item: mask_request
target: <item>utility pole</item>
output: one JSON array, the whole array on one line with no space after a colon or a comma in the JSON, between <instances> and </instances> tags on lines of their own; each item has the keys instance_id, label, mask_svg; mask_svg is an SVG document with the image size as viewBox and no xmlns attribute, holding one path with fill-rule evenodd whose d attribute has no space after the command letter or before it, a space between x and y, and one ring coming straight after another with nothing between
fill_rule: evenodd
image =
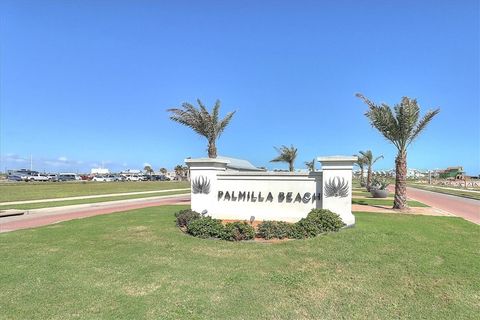
<instances>
[{"instance_id":1,"label":"utility pole","mask_svg":"<svg viewBox=\"0 0 480 320\"><path fill-rule=\"evenodd\" d=\"M33 158L31 154L30 159L30 171L33 171Z\"/></svg>"}]
</instances>

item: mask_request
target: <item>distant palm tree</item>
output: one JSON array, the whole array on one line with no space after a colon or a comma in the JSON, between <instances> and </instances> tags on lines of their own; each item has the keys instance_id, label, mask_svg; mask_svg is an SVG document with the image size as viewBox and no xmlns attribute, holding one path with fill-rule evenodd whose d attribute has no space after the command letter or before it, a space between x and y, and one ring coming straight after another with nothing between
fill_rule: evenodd
<instances>
[{"instance_id":1,"label":"distant palm tree","mask_svg":"<svg viewBox=\"0 0 480 320\"><path fill-rule=\"evenodd\" d=\"M210 114L199 98L197 101L199 108L194 107L192 104L187 103L183 103L181 109L175 108L166 110L171 113L170 119L191 128L198 134L205 137L208 142L208 158L216 158L217 154L216 141L223 132L231 120L236 111L229 112L223 119L219 120L219 112L221 101L217 100Z\"/></svg>"},{"instance_id":2,"label":"distant palm tree","mask_svg":"<svg viewBox=\"0 0 480 320\"><path fill-rule=\"evenodd\" d=\"M164 175L168 172L167 169L162 167L162 168L159 169L160 172Z\"/></svg>"},{"instance_id":3,"label":"distant palm tree","mask_svg":"<svg viewBox=\"0 0 480 320\"><path fill-rule=\"evenodd\" d=\"M176 176L178 180L182 180L184 173L184 167L181 165L176 165L174 169Z\"/></svg>"},{"instance_id":4,"label":"distant palm tree","mask_svg":"<svg viewBox=\"0 0 480 320\"><path fill-rule=\"evenodd\" d=\"M307 168L310 172L315 171L315 159L312 159L312 161L305 161L304 163Z\"/></svg>"},{"instance_id":5,"label":"distant palm tree","mask_svg":"<svg viewBox=\"0 0 480 320\"><path fill-rule=\"evenodd\" d=\"M144 170L147 174L152 175L150 174L154 173L154 171L150 165L146 165L145 167L144 165Z\"/></svg>"},{"instance_id":6,"label":"distant palm tree","mask_svg":"<svg viewBox=\"0 0 480 320\"><path fill-rule=\"evenodd\" d=\"M273 159L269 162L285 162L289 164L289 171L292 172L294 171L294 162L296 158L297 154L297 148L296 148L292 145L289 147L282 145L280 148L274 147L275 149L279 154L276 158Z\"/></svg>"},{"instance_id":7,"label":"distant palm tree","mask_svg":"<svg viewBox=\"0 0 480 320\"><path fill-rule=\"evenodd\" d=\"M361 94L355 95L364 101L370 109L365 114L370 121L371 125L377 129L383 136L394 144L398 152L395 161L395 169L396 175L395 190L394 209L403 209L408 208L407 203L406 181L407 167L407 148L421 133L435 116L440 112L440 109L429 110L420 120L420 109L417 103L416 99L411 99L407 97L403 97L400 103L394 106L393 108L383 103L378 105L371 101Z\"/></svg>"},{"instance_id":8,"label":"distant palm tree","mask_svg":"<svg viewBox=\"0 0 480 320\"><path fill-rule=\"evenodd\" d=\"M365 159L363 155L353 155L358 157L357 161L355 163L360 169L360 184L363 188L366 185L364 179L364 170L366 163Z\"/></svg>"},{"instance_id":9,"label":"distant palm tree","mask_svg":"<svg viewBox=\"0 0 480 320\"><path fill-rule=\"evenodd\" d=\"M365 167L366 164L367 168L367 177L366 186L367 190L371 190L370 189L372 174L372 168L375 163L380 159L384 159L383 155L374 158L371 150L368 150L364 151L359 151L359 152L361 156L361 160L363 163Z\"/></svg>"}]
</instances>

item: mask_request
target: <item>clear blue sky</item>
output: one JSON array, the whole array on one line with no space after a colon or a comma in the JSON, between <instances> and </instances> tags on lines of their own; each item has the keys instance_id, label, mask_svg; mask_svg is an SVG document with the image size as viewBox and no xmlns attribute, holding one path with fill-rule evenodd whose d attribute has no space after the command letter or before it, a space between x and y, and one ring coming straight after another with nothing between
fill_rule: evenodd
<instances>
[{"instance_id":1,"label":"clear blue sky","mask_svg":"<svg viewBox=\"0 0 480 320\"><path fill-rule=\"evenodd\" d=\"M156 169L163 167L171 168L187 157L206 156L206 141L189 130L169 120L166 109L200 98L210 107L218 97L222 102L222 113L237 109L237 115L218 142L219 154L247 159L256 165L272 168L287 167L269 162L276 154L273 146L294 144L300 150L296 166L303 167L303 162L319 155L353 154L366 149L386 157L377 164L376 169L393 168L396 150L370 126L363 114L367 107L353 95L359 91L376 102L398 103L403 95L417 98L423 112L430 108L440 107L442 111L408 152L409 167L424 169L463 165L469 174L480 174L479 29L479 1L121 1L3 0L0 5L1 18L0 47L1 169L28 167L31 154L35 169L59 171L86 171L102 162L112 169L139 168L148 162Z\"/></svg>"}]
</instances>

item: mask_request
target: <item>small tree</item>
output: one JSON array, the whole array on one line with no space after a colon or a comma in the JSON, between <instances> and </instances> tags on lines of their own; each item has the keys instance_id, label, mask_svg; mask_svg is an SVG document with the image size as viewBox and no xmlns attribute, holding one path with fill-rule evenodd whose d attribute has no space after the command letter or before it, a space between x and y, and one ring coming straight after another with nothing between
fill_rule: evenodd
<instances>
[{"instance_id":1,"label":"small tree","mask_svg":"<svg viewBox=\"0 0 480 320\"><path fill-rule=\"evenodd\" d=\"M312 159L312 161L305 161L304 163L307 168L310 172L315 171L315 159Z\"/></svg>"},{"instance_id":2,"label":"small tree","mask_svg":"<svg viewBox=\"0 0 480 320\"><path fill-rule=\"evenodd\" d=\"M289 164L289 171L292 172L294 171L294 164L297 154L297 148L296 148L292 145L289 147L282 145L280 148L274 147L275 149L279 154L276 158L273 159L269 162L285 162Z\"/></svg>"},{"instance_id":3,"label":"small tree","mask_svg":"<svg viewBox=\"0 0 480 320\"><path fill-rule=\"evenodd\" d=\"M364 170L366 163L363 155L353 155L358 157L357 161L355 163L360 169L360 184L363 188L366 184L365 185L364 174Z\"/></svg>"},{"instance_id":4,"label":"small tree","mask_svg":"<svg viewBox=\"0 0 480 320\"><path fill-rule=\"evenodd\" d=\"M383 155L382 155L378 157L374 158L371 150L367 150L365 151L359 151L359 152L361 156L362 160L367 167L367 177L366 186L367 190L370 190L371 181L372 177L372 168L375 163L380 159L383 159Z\"/></svg>"},{"instance_id":5,"label":"small tree","mask_svg":"<svg viewBox=\"0 0 480 320\"><path fill-rule=\"evenodd\" d=\"M164 175L168 172L167 169L162 167L162 168L159 169L160 173L162 173Z\"/></svg>"},{"instance_id":6,"label":"small tree","mask_svg":"<svg viewBox=\"0 0 480 320\"><path fill-rule=\"evenodd\" d=\"M219 120L219 112L221 101L217 100L210 114L199 98L197 100L199 107L198 109L188 103L183 103L181 109L175 108L166 110L171 113L170 119L191 128L198 134L205 137L208 142L208 158L217 158L217 153L216 142L227 126L235 113L235 111L228 113L223 119Z\"/></svg>"},{"instance_id":7,"label":"small tree","mask_svg":"<svg viewBox=\"0 0 480 320\"><path fill-rule=\"evenodd\" d=\"M395 162L396 173L395 190L394 209L403 209L407 208L406 176L407 174L407 148L421 133L435 116L440 112L440 109L429 110L422 118L419 118L420 114L420 109L417 103L416 99L411 99L407 97L403 97L400 103L394 106L393 108L383 103L379 105L374 103L361 94L355 95L363 100L369 108L365 114L369 120L372 126L376 128L380 133L396 147L398 152Z\"/></svg>"}]
</instances>

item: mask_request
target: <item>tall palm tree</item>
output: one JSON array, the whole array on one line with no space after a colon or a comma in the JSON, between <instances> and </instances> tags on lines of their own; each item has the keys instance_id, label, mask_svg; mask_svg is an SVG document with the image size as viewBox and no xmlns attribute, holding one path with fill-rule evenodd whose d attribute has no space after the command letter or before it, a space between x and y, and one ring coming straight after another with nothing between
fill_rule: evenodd
<instances>
[{"instance_id":1,"label":"tall palm tree","mask_svg":"<svg viewBox=\"0 0 480 320\"><path fill-rule=\"evenodd\" d=\"M315 159L312 159L312 161L305 161L304 163L308 170L312 172L313 171L315 171Z\"/></svg>"},{"instance_id":2,"label":"tall palm tree","mask_svg":"<svg viewBox=\"0 0 480 320\"><path fill-rule=\"evenodd\" d=\"M297 148L296 148L292 145L289 147L282 145L280 148L274 147L275 149L279 154L276 158L273 159L269 162L285 162L289 164L289 171L292 172L294 171L294 162L296 158L297 154Z\"/></svg>"},{"instance_id":3,"label":"tall palm tree","mask_svg":"<svg viewBox=\"0 0 480 320\"><path fill-rule=\"evenodd\" d=\"M167 111L171 113L170 119L191 128L198 134L205 137L208 142L208 158L216 158L217 154L216 141L223 132L231 120L236 111L229 112L223 119L219 120L219 112L221 101L217 100L211 113L206 108L198 98L197 101L199 108L194 107L191 103L183 103L181 109L177 108L168 109Z\"/></svg>"},{"instance_id":4,"label":"tall palm tree","mask_svg":"<svg viewBox=\"0 0 480 320\"><path fill-rule=\"evenodd\" d=\"M357 161L355 163L360 169L360 184L363 188L365 186L364 175L364 170L366 163L366 161L363 155L353 155L358 157Z\"/></svg>"},{"instance_id":5,"label":"tall palm tree","mask_svg":"<svg viewBox=\"0 0 480 320\"><path fill-rule=\"evenodd\" d=\"M362 160L367 167L367 176L366 187L368 191L370 191L370 187L372 175L372 168L375 163L380 159L384 159L383 155L374 158L371 150L367 150L365 151L359 151L359 152L361 156Z\"/></svg>"},{"instance_id":6,"label":"tall palm tree","mask_svg":"<svg viewBox=\"0 0 480 320\"><path fill-rule=\"evenodd\" d=\"M407 203L406 181L407 167L407 149L412 142L417 138L430 122L440 111L440 109L428 110L424 116L420 118L420 109L417 103L416 99L411 99L407 97L403 97L400 104L396 104L393 108L383 103L378 105L371 101L359 93L355 95L364 101L369 108L365 114L370 121L371 125L374 127L397 148L397 155L395 161L395 169L396 173L395 190L394 209L403 209L408 208Z\"/></svg>"}]
</instances>

